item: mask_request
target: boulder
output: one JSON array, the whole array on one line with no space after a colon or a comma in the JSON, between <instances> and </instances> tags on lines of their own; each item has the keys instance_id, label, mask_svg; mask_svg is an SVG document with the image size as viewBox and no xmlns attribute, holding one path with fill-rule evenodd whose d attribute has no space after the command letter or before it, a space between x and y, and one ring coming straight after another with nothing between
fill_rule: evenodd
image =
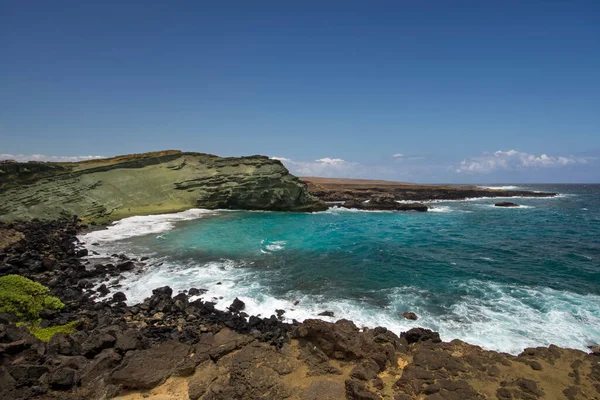
<instances>
[{"instance_id":1,"label":"boulder","mask_svg":"<svg viewBox=\"0 0 600 400\"><path fill-rule=\"evenodd\" d=\"M115 349L123 353L132 350L139 350L143 349L142 337L139 331L134 329L129 329L118 336L115 345Z\"/></svg>"},{"instance_id":2,"label":"boulder","mask_svg":"<svg viewBox=\"0 0 600 400\"><path fill-rule=\"evenodd\" d=\"M150 389L160 384L169 377L177 372L179 368L184 367L191 349L191 346L174 341L166 341L147 350L138 350L130 352L125 358L121 364L112 374L109 381L130 389Z\"/></svg>"},{"instance_id":3,"label":"boulder","mask_svg":"<svg viewBox=\"0 0 600 400\"><path fill-rule=\"evenodd\" d=\"M113 347L116 341L115 337L107 333L96 332L92 332L89 336L81 345L81 351L83 355L89 358L92 358L103 350L108 348Z\"/></svg>"},{"instance_id":4,"label":"boulder","mask_svg":"<svg viewBox=\"0 0 600 400\"><path fill-rule=\"evenodd\" d=\"M433 343L437 343L442 342L440 338L439 333L431 331L431 330L423 328L413 328L406 332L402 332L400 337L405 339L409 344L431 340Z\"/></svg>"},{"instance_id":5,"label":"boulder","mask_svg":"<svg viewBox=\"0 0 600 400\"><path fill-rule=\"evenodd\" d=\"M127 300L127 299L126 295L122 292L117 292L113 294L112 299L113 302L123 302Z\"/></svg>"},{"instance_id":6,"label":"boulder","mask_svg":"<svg viewBox=\"0 0 600 400\"><path fill-rule=\"evenodd\" d=\"M63 390L72 388L72 387L77 385L79 379L77 371L71 368L64 367L66 368L61 368L51 373L49 381L50 385L53 389Z\"/></svg>"},{"instance_id":7,"label":"boulder","mask_svg":"<svg viewBox=\"0 0 600 400\"><path fill-rule=\"evenodd\" d=\"M334 312L330 311L324 311L318 314L319 316L334 317Z\"/></svg>"},{"instance_id":8,"label":"boulder","mask_svg":"<svg viewBox=\"0 0 600 400\"><path fill-rule=\"evenodd\" d=\"M245 307L245 303L236 297L234 301L232 303L228 308L230 311L236 313L244 309Z\"/></svg>"},{"instance_id":9,"label":"boulder","mask_svg":"<svg viewBox=\"0 0 600 400\"><path fill-rule=\"evenodd\" d=\"M405 312L401 314L403 315L402 316L407 319L412 320L416 320L418 319L417 315L413 312Z\"/></svg>"},{"instance_id":10,"label":"boulder","mask_svg":"<svg viewBox=\"0 0 600 400\"><path fill-rule=\"evenodd\" d=\"M135 264L133 261L130 260L117 264L117 266L116 266L119 271L130 271L134 269L135 268Z\"/></svg>"},{"instance_id":11,"label":"boulder","mask_svg":"<svg viewBox=\"0 0 600 400\"><path fill-rule=\"evenodd\" d=\"M515 204L517 203L502 201L504 202L501 202L495 203L495 206L498 207L519 207L519 204Z\"/></svg>"}]
</instances>

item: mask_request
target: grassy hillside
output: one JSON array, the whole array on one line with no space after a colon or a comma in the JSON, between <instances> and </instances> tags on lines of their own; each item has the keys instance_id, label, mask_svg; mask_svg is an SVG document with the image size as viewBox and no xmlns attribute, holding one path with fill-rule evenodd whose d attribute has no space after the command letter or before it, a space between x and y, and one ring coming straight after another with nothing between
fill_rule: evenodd
<instances>
[{"instance_id":1,"label":"grassy hillside","mask_svg":"<svg viewBox=\"0 0 600 400\"><path fill-rule=\"evenodd\" d=\"M0 221L36 218L56 218L65 213L75 214L90 222L103 223L133 215L164 213L180 211L195 207L210 208L228 208L297 211L310 211L323 208L322 204L306 192L306 185L290 174L280 162L263 156L224 158L202 153L188 153L172 150L168 151L122 156L100 160L94 160L76 163L0 163Z\"/></svg>"}]
</instances>

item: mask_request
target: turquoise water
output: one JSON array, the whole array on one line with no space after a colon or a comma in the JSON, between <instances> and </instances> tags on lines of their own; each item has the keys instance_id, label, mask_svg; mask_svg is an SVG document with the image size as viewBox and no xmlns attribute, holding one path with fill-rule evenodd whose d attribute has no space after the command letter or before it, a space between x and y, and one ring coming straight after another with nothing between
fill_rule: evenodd
<instances>
[{"instance_id":1,"label":"turquoise water","mask_svg":"<svg viewBox=\"0 0 600 400\"><path fill-rule=\"evenodd\" d=\"M140 301L156 286L168 284L177 289L200 287L208 289L205 299L215 298L218 307L225 308L237 296L246 302L249 313L270 316L277 309L286 309L286 317L300 320L312 317L325 310L335 311L335 319L344 317L366 326L382 325L400 331L419 325L438 330L445 340L457 338L492 349L516 353L526 347L553 344L585 350L586 346L600 342L600 186L596 185L521 186L521 188L562 193L560 197L548 199L531 198L514 200L524 207L511 209L493 207L494 199L431 203L434 212L366 212L331 209L326 212L310 214L223 211L219 212L192 211L170 216L136 217L123 220L107 231L96 232L82 238L85 242L98 241L104 253L125 252L152 257L144 274L130 276L125 281L125 292L131 302ZM405 320L399 314L413 310L420 318L416 321Z\"/></svg>"}]
</instances>

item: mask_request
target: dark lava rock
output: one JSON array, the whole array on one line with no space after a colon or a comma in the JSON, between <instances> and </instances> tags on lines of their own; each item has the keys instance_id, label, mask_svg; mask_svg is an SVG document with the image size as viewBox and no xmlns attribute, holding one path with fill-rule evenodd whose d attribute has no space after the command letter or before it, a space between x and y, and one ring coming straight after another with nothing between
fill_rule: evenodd
<instances>
[{"instance_id":1,"label":"dark lava rock","mask_svg":"<svg viewBox=\"0 0 600 400\"><path fill-rule=\"evenodd\" d=\"M80 354L73 342L69 340L68 336L63 333L56 333L49 341L47 347L47 354L57 354L71 356Z\"/></svg>"},{"instance_id":2,"label":"dark lava rock","mask_svg":"<svg viewBox=\"0 0 600 400\"><path fill-rule=\"evenodd\" d=\"M498 207L519 207L519 205L515 203L510 202L506 202L505 201L501 202L495 203L495 206Z\"/></svg>"},{"instance_id":3,"label":"dark lava rock","mask_svg":"<svg viewBox=\"0 0 600 400\"><path fill-rule=\"evenodd\" d=\"M76 251L76 256L79 257L84 257L88 255L88 250L84 248Z\"/></svg>"},{"instance_id":4,"label":"dark lava rock","mask_svg":"<svg viewBox=\"0 0 600 400\"><path fill-rule=\"evenodd\" d=\"M53 389L65 390L77 385L78 381L78 375L77 371L71 368L60 368L52 373L49 380L50 384Z\"/></svg>"},{"instance_id":5,"label":"dark lava rock","mask_svg":"<svg viewBox=\"0 0 600 400\"><path fill-rule=\"evenodd\" d=\"M379 400L382 398L375 393L369 390L364 383L353 379L349 379L345 381L346 398L352 400Z\"/></svg>"},{"instance_id":6,"label":"dark lava rock","mask_svg":"<svg viewBox=\"0 0 600 400\"><path fill-rule=\"evenodd\" d=\"M105 333L96 332L92 332L88 338L81 344L81 348L82 354L88 358L92 358L103 350L112 347L116 341L115 337L109 334Z\"/></svg>"},{"instance_id":7,"label":"dark lava rock","mask_svg":"<svg viewBox=\"0 0 600 400\"><path fill-rule=\"evenodd\" d=\"M196 296L201 295L206 293L207 291L206 289L202 289L192 288L188 291L188 295L191 296Z\"/></svg>"},{"instance_id":8,"label":"dark lava rock","mask_svg":"<svg viewBox=\"0 0 600 400\"><path fill-rule=\"evenodd\" d=\"M228 308L231 312L238 312L244 309L245 307L245 303L236 297L234 301L232 303Z\"/></svg>"},{"instance_id":9,"label":"dark lava rock","mask_svg":"<svg viewBox=\"0 0 600 400\"><path fill-rule=\"evenodd\" d=\"M430 340L434 343L442 342L440 338L439 333L431 331L431 330L423 328L413 328L406 332L402 332L400 337L405 339L410 344L418 342L422 342Z\"/></svg>"},{"instance_id":10,"label":"dark lava rock","mask_svg":"<svg viewBox=\"0 0 600 400\"><path fill-rule=\"evenodd\" d=\"M130 271L134 269L135 268L135 264L133 261L129 260L118 264L117 263L117 267L119 271Z\"/></svg>"},{"instance_id":11,"label":"dark lava rock","mask_svg":"<svg viewBox=\"0 0 600 400\"><path fill-rule=\"evenodd\" d=\"M158 385L180 369L185 368L185 364L191 361L188 356L192 347L175 341L167 341L147 350L135 351L130 356L125 358L118 369L114 371L110 379L112 383L121 385L126 388L137 389L149 389Z\"/></svg>"},{"instance_id":12,"label":"dark lava rock","mask_svg":"<svg viewBox=\"0 0 600 400\"><path fill-rule=\"evenodd\" d=\"M407 319L412 320L417 320L418 318L416 314L412 312L404 312L403 314L402 312L402 316Z\"/></svg>"},{"instance_id":13,"label":"dark lava rock","mask_svg":"<svg viewBox=\"0 0 600 400\"><path fill-rule=\"evenodd\" d=\"M127 299L126 295L122 292L117 292L113 294L112 301L117 302L123 302L127 300Z\"/></svg>"},{"instance_id":14,"label":"dark lava rock","mask_svg":"<svg viewBox=\"0 0 600 400\"><path fill-rule=\"evenodd\" d=\"M119 351L124 353L131 350L139 350L143 349L142 338L140 332L136 330L131 329L126 331L122 334L118 336L116 341L115 348Z\"/></svg>"},{"instance_id":15,"label":"dark lava rock","mask_svg":"<svg viewBox=\"0 0 600 400\"><path fill-rule=\"evenodd\" d=\"M100 295L102 297L106 296L110 291L107 287L106 284L102 283L97 289L97 291Z\"/></svg>"},{"instance_id":16,"label":"dark lava rock","mask_svg":"<svg viewBox=\"0 0 600 400\"><path fill-rule=\"evenodd\" d=\"M170 299L172 295L173 290L169 286L165 286L152 290L152 295Z\"/></svg>"},{"instance_id":17,"label":"dark lava rock","mask_svg":"<svg viewBox=\"0 0 600 400\"><path fill-rule=\"evenodd\" d=\"M0 324L7 324L17 322L17 319L15 315L11 313L6 313L2 312L4 313L0 313Z\"/></svg>"},{"instance_id":18,"label":"dark lava rock","mask_svg":"<svg viewBox=\"0 0 600 400\"><path fill-rule=\"evenodd\" d=\"M318 314L320 316L334 317L334 312L330 311L324 311Z\"/></svg>"},{"instance_id":19,"label":"dark lava rock","mask_svg":"<svg viewBox=\"0 0 600 400\"><path fill-rule=\"evenodd\" d=\"M22 384L32 384L38 380L43 375L49 371L49 367L42 365L20 364L9 367L9 372L12 377L18 382Z\"/></svg>"}]
</instances>

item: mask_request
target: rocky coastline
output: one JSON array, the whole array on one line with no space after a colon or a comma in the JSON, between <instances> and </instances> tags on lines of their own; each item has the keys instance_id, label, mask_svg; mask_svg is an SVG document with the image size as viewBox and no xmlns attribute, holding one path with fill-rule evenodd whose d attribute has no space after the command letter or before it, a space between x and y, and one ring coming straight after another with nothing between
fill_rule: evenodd
<instances>
[{"instance_id":1,"label":"rocky coastline","mask_svg":"<svg viewBox=\"0 0 600 400\"><path fill-rule=\"evenodd\" d=\"M55 221L0 224L0 276L18 274L47 286L65 305L61 311L40 313L39 327L51 327L72 323L75 328L71 334L57 333L46 342L34 337L25 325L17 326L15 315L0 313L0 399L237 399L461 399L559 399L596 399L600 397L600 355L553 346L528 349L518 356L488 351L457 340L443 343L437 333L417 327L406 332L392 332L385 328L362 329L346 319L331 323L316 319L286 324L278 318L283 310L274 310L269 319L245 315L243 302L235 301L227 311L216 310L213 303L199 299L201 288L190 288L187 292L175 293L168 287L156 288L143 303L127 306L124 293L111 291L98 283L117 277L125 270L143 267L143 261L130 259L125 254L118 264L92 264L87 259L87 251L77 240L77 233L86 227L76 218Z\"/></svg>"},{"instance_id":2,"label":"rocky coastline","mask_svg":"<svg viewBox=\"0 0 600 400\"><path fill-rule=\"evenodd\" d=\"M353 179L303 177L302 180L306 183L310 194L325 202L344 208L353 208L365 210L427 211L428 207L422 202L430 202L451 200L455 201L476 198L533 197L555 197L557 193L527 191L523 190L509 190L482 188L474 186L456 185L422 185L399 182Z\"/></svg>"}]
</instances>

